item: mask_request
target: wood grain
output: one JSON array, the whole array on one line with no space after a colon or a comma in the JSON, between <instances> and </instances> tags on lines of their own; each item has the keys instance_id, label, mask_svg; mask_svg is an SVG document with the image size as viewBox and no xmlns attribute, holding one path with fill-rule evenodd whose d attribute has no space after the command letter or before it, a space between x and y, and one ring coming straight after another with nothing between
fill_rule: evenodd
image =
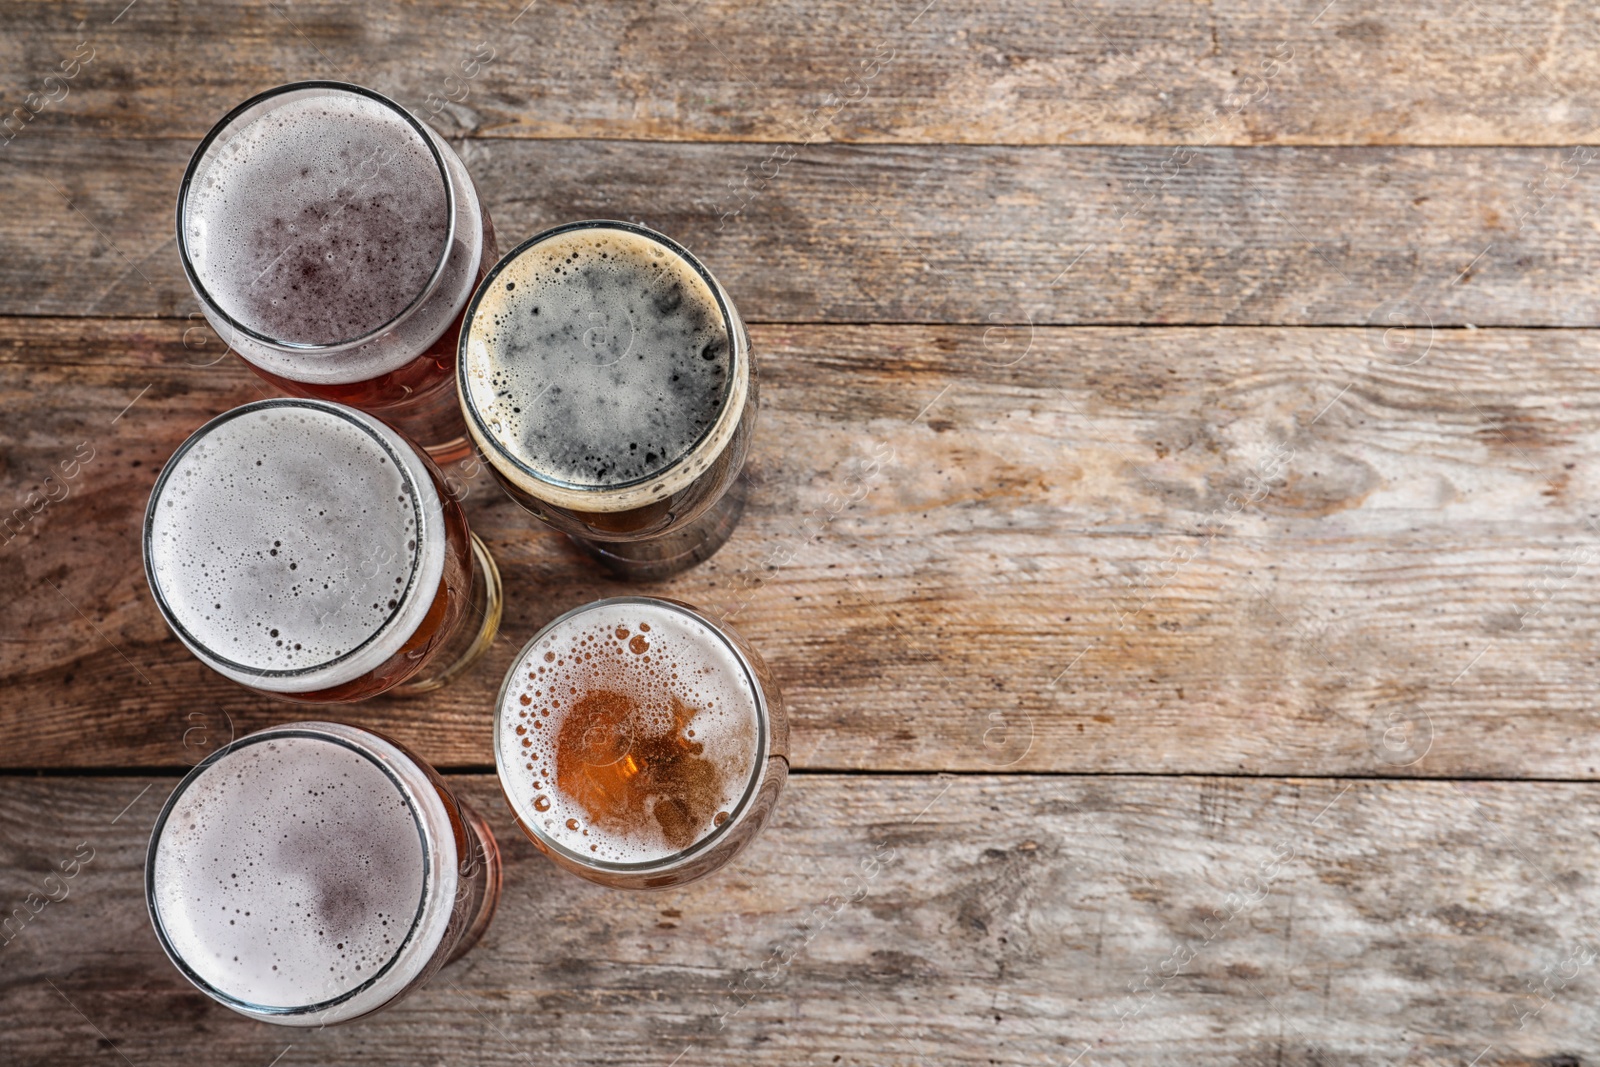
<instances>
[{"instance_id":1,"label":"wood grain","mask_svg":"<svg viewBox=\"0 0 1600 1067\"><path fill-rule=\"evenodd\" d=\"M1208 149L909 146L814 146L800 150L767 181L760 176L771 146L496 140L466 142L464 152L506 248L551 224L607 216L646 222L688 244L710 265L752 322L931 322L1067 324L1386 324L1397 310L1435 325L1595 326L1600 322L1591 282L1600 269L1600 243L1573 238L1600 229L1600 185L1592 179L1600 149L1260 148ZM7 150L15 163L0 193L0 314L182 317L196 309L173 248L173 204L192 141L20 138Z\"/></svg>"},{"instance_id":2,"label":"wood grain","mask_svg":"<svg viewBox=\"0 0 1600 1067\"><path fill-rule=\"evenodd\" d=\"M751 460L752 502L740 530L715 560L659 589L728 614L775 666L790 703L797 765L815 768L1600 777L1599 614L1600 389L1592 372L1597 335L1581 330L1170 329L760 326L753 330L765 402ZM197 741L300 717L298 709L252 696L203 668L169 635L148 599L136 541L149 488L166 456L203 420L263 391L232 357L203 329L182 321L10 319L0 325L0 499L23 505L54 470L58 494L0 552L3 766L178 766L198 759ZM486 476L454 468L471 520L499 558L509 594L503 636L484 664L452 688L415 702L380 700L339 710L350 721L391 732L446 767L487 767L493 696L520 644L555 613L618 589L501 495ZM94 453L73 481L58 474L85 443Z\"/></svg>"},{"instance_id":3,"label":"wood grain","mask_svg":"<svg viewBox=\"0 0 1600 1067\"><path fill-rule=\"evenodd\" d=\"M0 1064L247 1064L917 1064L1579 1067L1600 1057L1600 819L1591 782L1600 776L1600 389L1595 380L1600 23L1570 3L1093 0L840 4L695 0L348 5L328 1L0 3L0 635ZM149 486L177 443L209 416L266 393L199 320L173 248L172 202L192 146L221 114L251 93L301 77L352 79L399 98L452 138L477 180L504 246L574 217L628 218L666 230L708 261L752 322L764 396L745 522L714 561L656 590L727 613L772 663L789 700L796 771L767 836L709 883L647 896L603 891L557 872L514 832L492 776L451 776L497 827L508 863L505 902L483 945L393 1012L347 1028L293 1033L236 1018L188 987L159 952L141 900L144 842L174 774L234 735L308 715L223 682L181 649L149 603L136 542ZM485 770L496 685L523 640L557 611L621 590L511 504L480 470L447 471L501 564L509 597L503 636L477 671L438 695L337 708L337 717L391 733L447 769ZM70 882L45 880L84 847L94 856Z\"/></svg>"},{"instance_id":4,"label":"wood grain","mask_svg":"<svg viewBox=\"0 0 1600 1067\"><path fill-rule=\"evenodd\" d=\"M1576 784L1278 781L1175 778L805 777L793 779L766 834L734 865L700 885L643 895L600 889L558 871L516 834L490 777L452 780L491 818L507 860L503 903L483 943L383 1017L320 1031L291 1031L241 1019L194 992L160 953L143 906L141 874L148 830L173 779L0 779L0 905L25 908L29 893L60 892L1 949L0 1006L8 1064L266 1064L438 1062L650 1065L747 1064L1187 1064L1522 1065L1588 1062L1599 1053L1595 919L1600 903L1593 789ZM93 855L72 880L43 881L83 847Z\"/></svg>"},{"instance_id":5,"label":"wood grain","mask_svg":"<svg viewBox=\"0 0 1600 1067\"><path fill-rule=\"evenodd\" d=\"M1060 144L1082 143L1568 144L1593 137L1600 43L1594 22L1566 5L1452 3L1447 0L1406 0L1381 6L1273 0L1197 5L1099 0L851 4L667 2L393 4L367 11L328 1L132 7L115 1L86 8L7 0L0 21L23 30L0 38L0 67L14 73L5 107L15 107L84 42L93 58L65 87L28 127L28 134L198 137L235 103L271 85L306 78L352 79L391 94L451 131L531 138Z\"/></svg>"}]
</instances>

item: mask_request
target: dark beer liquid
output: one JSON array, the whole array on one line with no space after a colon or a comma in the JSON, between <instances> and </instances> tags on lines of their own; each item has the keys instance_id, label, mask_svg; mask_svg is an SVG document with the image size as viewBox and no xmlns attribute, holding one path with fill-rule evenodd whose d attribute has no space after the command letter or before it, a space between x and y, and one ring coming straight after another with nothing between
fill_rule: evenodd
<instances>
[{"instance_id":1,"label":"dark beer liquid","mask_svg":"<svg viewBox=\"0 0 1600 1067\"><path fill-rule=\"evenodd\" d=\"M470 329L485 345L470 357L468 383L476 408L498 442L523 466L555 484L601 490L636 484L660 475L696 447L714 426L728 397L732 355L727 323L707 282L678 253L647 237L625 230L598 227L561 232L530 248L503 267L480 297Z\"/></svg>"}]
</instances>

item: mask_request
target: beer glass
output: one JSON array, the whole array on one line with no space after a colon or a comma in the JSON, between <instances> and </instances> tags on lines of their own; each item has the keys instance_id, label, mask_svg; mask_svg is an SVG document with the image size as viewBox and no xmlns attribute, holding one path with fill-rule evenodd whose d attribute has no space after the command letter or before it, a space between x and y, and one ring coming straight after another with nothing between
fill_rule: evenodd
<instances>
[{"instance_id":1,"label":"beer glass","mask_svg":"<svg viewBox=\"0 0 1600 1067\"><path fill-rule=\"evenodd\" d=\"M458 384L469 433L507 492L539 519L565 533L618 578L662 579L705 560L728 539L743 509L742 470L758 410L756 374L744 325L727 293L698 259L676 242L643 226L611 221L588 221L557 227L522 244L492 269L470 303L461 336Z\"/></svg>"},{"instance_id":2,"label":"beer glass","mask_svg":"<svg viewBox=\"0 0 1600 1067\"><path fill-rule=\"evenodd\" d=\"M503 605L499 572L433 463L384 422L349 407L308 399L272 399L236 407L205 424L178 448L153 487L142 534L145 568L153 598L171 630L203 663L235 682L277 698L308 703L355 702L386 691L410 695L437 688L461 673L488 649L497 633Z\"/></svg>"},{"instance_id":3,"label":"beer glass","mask_svg":"<svg viewBox=\"0 0 1600 1067\"><path fill-rule=\"evenodd\" d=\"M394 101L363 87L336 82L312 81L285 85L253 97L232 110L202 140L185 171L177 207L178 247L186 275L210 325L256 373L289 395L338 401L369 412L400 428L442 464L469 453L453 381L457 340L464 310L475 285L497 257L492 225L463 162L443 139Z\"/></svg>"},{"instance_id":4,"label":"beer glass","mask_svg":"<svg viewBox=\"0 0 1600 1067\"><path fill-rule=\"evenodd\" d=\"M330 722L301 722L258 731L213 752L178 784L155 821L145 863L146 902L155 933L171 962L203 993L239 1013L265 1022L315 1027L356 1019L394 1003L472 947L487 928L498 901L502 868L495 838L481 816L451 792L435 771L397 743L369 731Z\"/></svg>"},{"instance_id":5,"label":"beer glass","mask_svg":"<svg viewBox=\"0 0 1600 1067\"><path fill-rule=\"evenodd\" d=\"M748 845L771 815L787 777L788 727L781 696L764 661L741 637L714 616L676 601L626 595L598 601L560 615L533 637L507 674L498 699L495 730L496 760L501 786L523 832L556 864L591 881L619 889L660 888L685 884L718 870Z\"/></svg>"}]
</instances>

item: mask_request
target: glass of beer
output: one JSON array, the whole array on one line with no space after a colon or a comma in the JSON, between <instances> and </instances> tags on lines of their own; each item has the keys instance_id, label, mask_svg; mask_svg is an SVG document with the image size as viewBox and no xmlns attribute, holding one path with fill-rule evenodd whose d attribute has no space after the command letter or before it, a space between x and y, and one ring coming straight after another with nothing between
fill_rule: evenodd
<instances>
[{"instance_id":1,"label":"glass of beer","mask_svg":"<svg viewBox=\"0 0 1600 1067\"><path fill-rule=\"evenodd\" d=\"M727 293L698 259L668 237L629 222L589 221L553 228L521 245L492 269L471 301L461 336L458 385L470 435L507 492L537 517L567 535L618 578L661 579L705 560L727 540L745 502L740 475L754 428L758 403L756 373L745 328Z\"/></svg>"},{"instance_id":2,"label":"glass of beer","mask_svg":"<svg viewBox=\"0 0 1600 1067\"><path fill-rule=\"evenodd\" d=\"M178 246L186 275L212 328L256 373L289 395L338 401L367 411L402 429L442 464L469 453L453 380L458 333L469 295L497 256L491 222L464 164L445 141L396 102L358 85L319 81L288 84L248 99L223 118L202 140L185 171L177 208Z\"/></svg>"},{"instance_id":3,"label":"glass of beer","mask_svg":"<svg viewBox=\"0 0 1600 1067\"><path fill-rule=\"evenodd\" d=\"M691 882L724 866L750 842L771 815L787 777L788 727L779 691L762 659L741 637L713 616L676 601L627 595L598 601L565 613L541 630L525 647L504 680L496 709L496 760L501 786L524 833L556 864L591 881L616 888L663 888Z\"/></svg>"},{"instance_id":4,"label":"glass of beer","mask_svg":"<svg viewBox=\"0 0 1600 1067\"><path fill-rule=\"evenodd\" d=\"M152 830L145 870L146 902L158 940L173 963L201 992L239 1013L265 1022L316 1027L356 1019L394 1003L472 947L488 926L500 894L501 862L495 839L483 818L451 792L434 770L395 742L365 730L329 722L300 722L256 732L219 749L193 769L170 795Z\"/></svg>"},{"instance_id":5,"label":"glass of beer","mask_svg":"<svg viewBox=\"0 0 1600 1067\"><path fill-rule=\"evenodd\" d=\"M351 702L387 691L411 695L437 688L461 673L488 649L498 630L502 609L500 576L484 544L470 532L461 505L446 491L440 470L395 430L363 412L324 401L277 398L244 405L210 420L179 447L155 483L147 510L143 538L145 569L154 600L174 634L205 664L235 682L277 698L308 703Z\"/></svg>"}]
</instances>

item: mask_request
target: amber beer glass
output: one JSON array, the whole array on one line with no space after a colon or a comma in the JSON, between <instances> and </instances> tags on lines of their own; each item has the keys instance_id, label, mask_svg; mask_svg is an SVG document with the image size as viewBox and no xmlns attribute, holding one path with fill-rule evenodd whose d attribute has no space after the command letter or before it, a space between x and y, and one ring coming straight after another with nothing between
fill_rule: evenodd
<instances>
[{"instance_id":1,"label":"amber beer glass","mask_svg":"<svg viewBox=\"0 0 1600 1067\"><path fill-rule=\"evenodd\" d=\"M279 1025L316 1026L349 1021L391 1005L472 947L487 928L499 898L502 865L495 839L483 818L450 791L435 771L397 743L365 730L329 722L300 722L256 732L221 748L188 773L169 797L152 831L145 869L146 902L157 937L174 966L202 992L242 1015Z\"/></svg>"},{"instance_id":2,"label":"amber beer glass","mask_svg":"<svg viewBox=\"0 0 1600 1067\"><path fill-rule=\"evenodd\" d=\"M568 612L547 625L524 648L503 682L496 717L496 757L501 786L523 831L554 863L587 879L616 888L660 888L685 884L721 868L749 844L771 815L787 777L788 727L779 691L761 657L736 633L711 615L673 600L631 596L601 600Z\"/></svg>"},{"instance_id":3,"label":"amber beer glass","mask_svg":"<svg viewBox=\"0 0 1600 1067\"><path fill-rule=\"evenodd\" d=\"M308 703L351 702L384 692L417 693L440 687L486 652L498 629L502 608L499 572L433 463L388 425L351 407L306 399L273 399L240 406L211 420L184 442L164 468L151 493L143 534L145 570L156 603L172 631L202 662L231 680L279 698Z\"/></svg>"},{"instance_id":4,"label":"amber beer glass","mask_svg":"<svg viewBox=\"0 0 1600 1067\"><path fill-rule=\"evenodd\" d=\"M758 409L756 373L745 328L728 294L699 260L669 237L627 222L591 221L556 227L525 242L494 267L474 295L461 336L458 384L470 434L506 491L537 517L568 535L618 577L657 580L709 558L730 536L743 507L741 474Z\"/></svg>"},{"instance_id":5,"label":"amber beer glass","mask_svg":"<svg viewBox=\"0 0 1600 1067\"><path fill-rule=\"evenodd\" d=\"M463 314L475 285L497 257L492 224L463 163L443 139L394 101L363 87L336 82L299 82L248 99L223 118L199 144L184 175L177 207L178 246L185 271L210 326L256 373L290 395L338 401L367 411L402 429L441 463L469 453L454 386L455 351Z\"/></svg>"}]
</instances>

